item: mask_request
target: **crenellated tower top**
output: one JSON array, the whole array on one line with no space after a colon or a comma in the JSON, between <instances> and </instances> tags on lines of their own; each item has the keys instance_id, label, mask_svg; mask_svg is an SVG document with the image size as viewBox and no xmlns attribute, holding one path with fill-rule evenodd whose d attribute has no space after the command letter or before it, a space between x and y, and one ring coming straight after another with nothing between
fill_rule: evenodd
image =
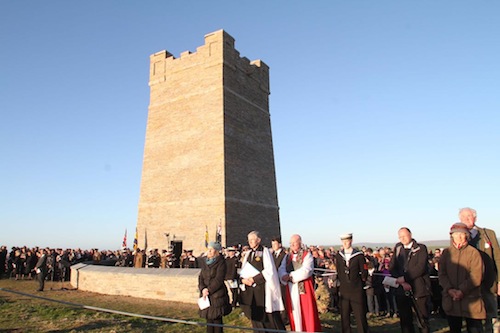
<instances>
[{"instance_id":1,"label":"crenellated tower top","mask_svg":"<svg viewBox=\"0 0 500 333\"><path fill-rule=\"evenodd\" d=\"M250 61L235 49L235 39L222 29L206 35L204 45L197 47L196 52L183 51L177 59L166 50L152 54L150 58L150 97L144 154L138 220L139 238L146 240L148 245L157 248L173 247L175 255L180 255L178 249L193 249L198 256L206 250L205 240L220 239L224 245L232 245L245 242L249 231L259 230L263 236L263 242L270 243L270 238L280 234L279 214L269 109L269 67L260 60ZM140 248L146 245L145 241L138 244Z\"/></svg>"},{"instance_id":2,"label":"crenellated tower top","mask_svg":"<svg viewBox=\"0 0 500 333\"><path fill-rule=\"evenodd\" d=\"M240 57L240 53L235 48L235 39L222 29L205 35L205 44L196 48L196 52L185 51L181 53L178 59L171 53L165 50L155 53L150 56L150 77L149 86L166 81L166 73L170 72L183 71L191 67L202 64L207 67L221 64L223 62L226 67L232 69L241 71L247 75L250 79L254 79L260 83L260 88L269 94L269 67L262 61L258 59L251 61L245 57Z\"/></svg>"}]
</instances>

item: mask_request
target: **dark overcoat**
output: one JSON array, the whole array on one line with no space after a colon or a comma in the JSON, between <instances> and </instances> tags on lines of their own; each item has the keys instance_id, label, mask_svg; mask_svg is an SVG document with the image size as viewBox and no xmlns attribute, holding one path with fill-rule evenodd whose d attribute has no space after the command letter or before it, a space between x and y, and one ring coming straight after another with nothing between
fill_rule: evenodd
<instances>
[{"instance_id":1,"label":"dark overcoat","mask_svg":"<svg viewBox=\"0 0 500 333\"><path fill-rule=\"evenodd\" d=\"M428 252L426 246L412 239L412 245L410 250L405 252L402 242L395 245L395 252L392 258L389 266L389 270L392 276L397 278L398 277L403 276L406 282L411 285L414 297L418 298L428 296L431 294L431 284L429 274ZM402 287L397 288L397 293L403 295L404 291Z\"/></svg>"},{"instance_id":2,"label":"dark overcoat","mask_svg":"<svg viewBox=\"0 0 500 333\"><path fill-rule=\"evenodd\" d=\"M219 255L213 263L207 264L205 259L200 260L201 271L199 277L199 284L200 298L203 289L207 288L209 292L209 297L210 305L207 309L200 310L200 317L207 319L217 319L230 313L232 309L226 287L224 283L224 279L226 274L226 264L224 258Z\"/></svg>"}]
</instances>

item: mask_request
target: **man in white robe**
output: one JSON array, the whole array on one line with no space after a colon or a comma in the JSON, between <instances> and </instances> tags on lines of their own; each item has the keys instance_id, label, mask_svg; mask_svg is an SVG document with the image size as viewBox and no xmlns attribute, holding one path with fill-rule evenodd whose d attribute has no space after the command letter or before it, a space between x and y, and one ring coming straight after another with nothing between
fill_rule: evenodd
<instances>
[{"instance_id":1,"label":"man in white robe","mask_svg":"<svg viewBox=\"0 0 500 333\"><path fill-rule=\"evenodd\" d=\"M248 242L251 250L246 253L243 259L240 274L241 282L240 305L242 310L252 323L252 327L262 329L255 332L265 332L265 329L271 329L286 330L279 312L284 310L284 306L282 300L279 280L272 256L268 248L261 245L261 239L257 231L253 231L248 234Z\"/></svg>"}]
</instances>

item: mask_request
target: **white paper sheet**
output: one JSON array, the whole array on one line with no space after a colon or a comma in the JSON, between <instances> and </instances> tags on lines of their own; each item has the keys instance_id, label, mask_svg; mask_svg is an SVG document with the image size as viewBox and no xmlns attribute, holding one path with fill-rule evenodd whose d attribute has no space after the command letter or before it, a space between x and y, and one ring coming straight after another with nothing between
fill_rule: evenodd
<instances>
[{"instance_id":1,"label":"white paper sheet","mask_svg":"<svg viewBox=\"0 0 500 333\"><path fill-rule=\"evenodd\" d=\"M210 306L210 302L208 296L206 297L201 297L198 299L198 303L200 310L202 310L208 308Z\"/></svg>"},{"instance_id":2,"label":"white paper sheet","mask_svg":"<svg viewBox=\"0 0 500 333\"><path fill-rule=\"evenodd\" d=\"M259 272L253 265L251 265L248 261L241 270L240 275L242 278L246 278L247 279L251 277L255 277L256 275L260 274L260 270Z\"/></svg>"},{"instance_id":3,"label":"white paper sheet","mask_svg":"<svg viewBox=\"0 0 500 333\"><path fill-rule=\"evenodd\" d=\"M385 285L396 288L400 286L399 285L397 282L397 279L393 277L385 276L382 282L383 285Z\"/></svg>"}]
</instances>

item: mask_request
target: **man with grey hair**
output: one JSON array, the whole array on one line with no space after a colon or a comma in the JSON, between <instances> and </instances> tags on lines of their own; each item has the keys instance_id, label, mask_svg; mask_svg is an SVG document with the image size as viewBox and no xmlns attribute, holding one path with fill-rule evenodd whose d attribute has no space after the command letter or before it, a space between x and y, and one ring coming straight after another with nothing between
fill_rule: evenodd
<instances>
[{"instance_id":1,"label":"man with grey hair","mask_svg":"<svg viewBox=\"0 0 500 333\"><path fill-rule=\"evenodd\" d=\"M500 256L500 248L495 231L486 228L482 228L476 225L477 214L474 209L467 207L459 210L459 220L466 225L470 232L470 239L469 244L478 249L483 260L484 266L484 272L483 279L481 283L481 292L484 301L487 314L485 325L485 332L500 332L500 324L498 321L498 310L497 295L500 296L499 282Z\"/></svg>"},{"instance_id":2,"label":"man with grey hair","mask_svg":"<svg viewBox=\"0 0 500 333\"><path fill-rule=\"evenodd\" d=\"M261 238L259 232L253 231L248 234L248 243L251 249L244 256L240 273L241 282L240 305L243 312L252 323L252 327L258 329L256 332L264 332L268 329L286 330L279 312L284 310L284 306L282 300L280 284L277 270L275 266L273 258L268 248L261 245Z\"/></svg>"}]
</instances>

